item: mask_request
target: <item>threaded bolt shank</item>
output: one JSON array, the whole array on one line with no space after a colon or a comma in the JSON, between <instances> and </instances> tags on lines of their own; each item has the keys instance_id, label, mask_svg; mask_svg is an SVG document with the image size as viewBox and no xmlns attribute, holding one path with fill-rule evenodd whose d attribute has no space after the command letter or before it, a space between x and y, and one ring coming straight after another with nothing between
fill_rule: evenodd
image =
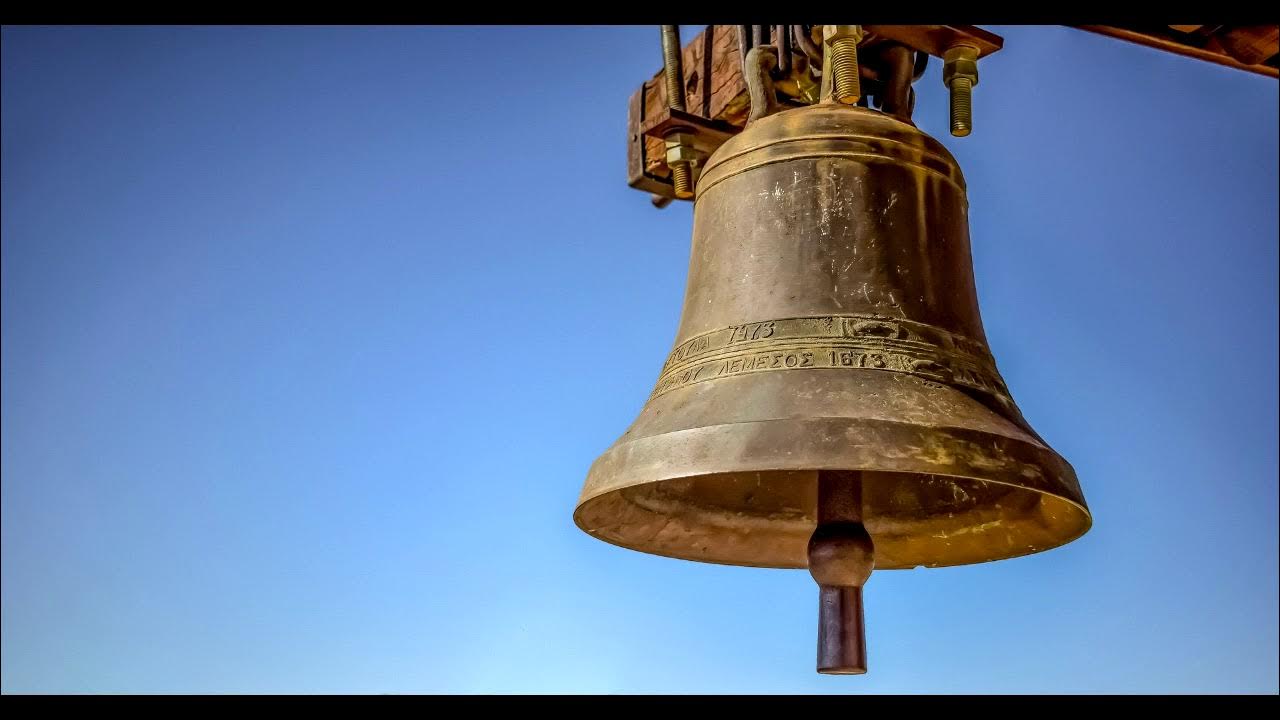
<instances>
[{"instance_id":1,"label":"threaded bolt shank","mask_svg":"<svg viewBox=\"0 0 1280 720\"><path fill-rule=\"evenodd\" d=\"M861 25L828 25L823 28L828 67L824 68L824 75L830 74L831 99L838 103L849 105L856 104L861 96L859 67L857 49L864 35Z\"/></svg>"},{"instance_id":2,"label":"threaded bolt shank","mask_svg":"<svg viewBox=\"0 0 1280 720\"><path fill-rule=\"evenodd\" d=\"M676 198L684 199L691 198L694 194L691 177L691 169L689 165L685 163L670 165Z\"/></svg>"},{"instance_id":3,"label":"threaded bolt shank","mask_svg":"<svg viewBox=\"0 0 1280 720\"><path fill-rule=\"evenodd\" d=\"M843 104L855 104L861 96L860 89L860 80L857 53L857 41L849 37L844 37L834 40L831 44L831 60L833 76L833 94L836 101Z\"/></svg>"},{"instance_id":4,"label":"threaded bolt shank","mask_svg":"<svg viewBox=\"0 0 1280 720\"><path fill-rule=\"evenodd\" d=\"M950 128L953 136L962 137L969 135L972 128L972 82L967 78L958 77L953 79L950 88Z\"/></svg>"},{"instance_id":5,"label":"threaded bolt shank","mask_svg":"<svg viewBox=\"0 0 1280 720\"><path fill-rule=\"evenodd\" d=\"M950 91L950 128L953 136L962 137L969 135L972 130L972 90L978 81L977 60L978 52L976 48L964 45L957 45L948 49L944 56L943 81Z\"/></svg>"}]
</instances>

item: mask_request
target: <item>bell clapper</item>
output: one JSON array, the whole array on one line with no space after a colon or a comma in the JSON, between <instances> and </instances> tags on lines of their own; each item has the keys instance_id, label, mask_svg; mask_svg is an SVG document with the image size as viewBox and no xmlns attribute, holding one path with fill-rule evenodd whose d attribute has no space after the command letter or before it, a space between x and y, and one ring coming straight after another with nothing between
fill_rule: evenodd
<instances>
[{"instance_id":1,"label":"bell clapper","mask_svg":"<svg viewBox=\"0 0 1280 720\"><path fill-rule=\"evenodd\" d=\"M862 476L858 471L819 471L818 478L817 525L808 545L809 571L820 587L817 672L825 674L861 674L867 671L862 589L874 566L874 545L862 522Z\"/></svg>"}]
</instances>

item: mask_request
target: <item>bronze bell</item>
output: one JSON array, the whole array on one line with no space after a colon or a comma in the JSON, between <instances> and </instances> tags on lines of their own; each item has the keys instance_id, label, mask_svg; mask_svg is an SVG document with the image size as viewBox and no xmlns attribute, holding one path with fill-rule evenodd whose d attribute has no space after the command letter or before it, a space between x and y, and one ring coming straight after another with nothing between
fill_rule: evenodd
<instances>
[{"instance_id":1,"label":"bronze bell","mask_svg":"<svg viewBox=\"0 0 1280 720\"><path fill-rule=\"evenodd\" d=\"M1003 559L1043 551L1069 542L1086 532L1092 521L1072 467L1036 434L1014 404L990 354L979 313L971 261L965 183L957 163L944 146L905 121L869 109L829 103L792 109L757 120L714 152L698 180L689 276L678 335L647 403L631 427L591 467L575 511L576 524L592 536L631 549L683 559L758 567L809 568L821 586L818 671L832 673L865 673L860 588L872 570L947 566Z\"/></svg>"}]
</instances>

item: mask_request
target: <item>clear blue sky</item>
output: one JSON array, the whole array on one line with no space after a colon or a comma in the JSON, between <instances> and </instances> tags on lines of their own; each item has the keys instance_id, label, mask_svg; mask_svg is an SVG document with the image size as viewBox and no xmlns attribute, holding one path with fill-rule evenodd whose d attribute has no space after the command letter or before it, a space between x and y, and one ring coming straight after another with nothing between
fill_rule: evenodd
<instances>
[{"instance_id":1,"label":"clear blue sky","mask_svg":"<svg viewBox=\"0 0 1280 720\"><path fill-rule=\"evenodd\" d=\"M694 564L629 552L586 537L570 518L588 464L624 430L643 404L674 338L688 264L691 206L656 210L624 181L627 96L661 64L657 26L552 28L5 28L3 32L2 683L4 692L1277 692L1277 81L1061 28L999 27L1006 49L982 64L973 136L950 138L939 62L920 81L917 124L953 149L969 179L975 271L988 337L1003 374L1027 418L1076 467L1096 522L1087 537L1053 552L981 566L876 573L867 590L871 674L854 678L814 674L816 588L807 573Z\"/></svg>"}]
</instances>

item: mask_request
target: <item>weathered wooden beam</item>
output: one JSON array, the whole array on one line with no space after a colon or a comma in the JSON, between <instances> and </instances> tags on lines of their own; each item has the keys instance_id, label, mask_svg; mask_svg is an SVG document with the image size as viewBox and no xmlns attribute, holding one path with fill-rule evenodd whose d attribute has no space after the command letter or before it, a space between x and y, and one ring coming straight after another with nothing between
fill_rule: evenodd
<instances>
[{"instance_id":1,"label":"weathered wooden beam","mask_svg":"<svg viewBox=\"0 0 1280 720\"><path fill-rule=\"evenodd\" d=\"M750 106L742 76L740 59L733 26L712 25L689 42L682 48L682 69L684 77L685 105L688 113L711 121L722 129L712 148L744 126ZM661 137L648 136L644 133L670 115L662 73L659 69L632 98L632 116L629 122L629 174L632 187L668 196L675 197L669 181L670 172L665 163L665 147ZM638 104L640 109L637 117L635 109Z\"/></svg>"},{"instance_id":2,"label":"weathered wooden beam","mask_svg":"<svg viewBox=\"0 0 1280 720\"><path fill-rule=\"evenodd\" d=\"M979 59L1000 50L1004 46L1002 37L973 26L953 25L865 25L864 29L870 40L875 37L892 40L935 57L943 58L947 50L957 44L966 44L977 48Z\"/></svg>"},{"instance_id":3,"label":"weathered wooden beam","mask_svg":"<svg viewBox=\"0 0 1280 720\"><path fill-rule=\"evenodd\" d=\"M1275 59L1280 46L1280 26L1273 25L1238 28L1215 29L1211 26L1124 26L1078 25L1079 29L1169 52L1275 78L1280 78L1280 68L1275 67ZM1185 31L1191 27L1195 27L1195 31ZM1205 35L1204 30L1214 30Z\"/></svg>"}]
</instances>

